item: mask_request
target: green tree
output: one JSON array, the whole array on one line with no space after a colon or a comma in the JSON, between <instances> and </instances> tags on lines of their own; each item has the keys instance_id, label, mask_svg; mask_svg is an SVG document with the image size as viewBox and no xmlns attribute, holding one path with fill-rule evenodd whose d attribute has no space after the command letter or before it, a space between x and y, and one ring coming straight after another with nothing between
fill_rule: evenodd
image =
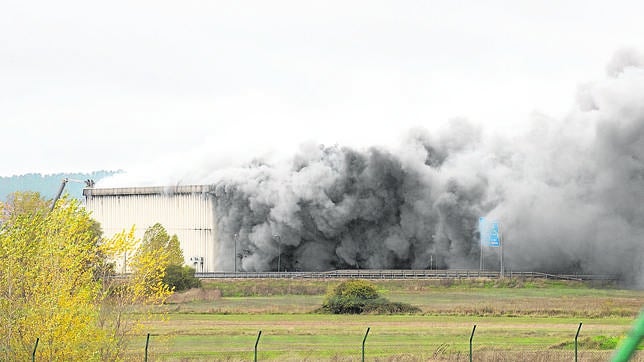
<instances>
[{"instance_id":1,"label":"green tree","mask_svg":"<svg viewBox=\"0 0 644 362\"><path fill-rule=\"evenodd\" d=\"M150 253L159 250L163 250L167 255L167 259L168 265L176 265L180 266L184 264L184 256L177 236L173 234L171 238L165 228L160 223L156 223L145 231L141 244L136 254L141 254Z\"/></svg>"},{"instance_id":2,"label":"green tree","mask_svg":"<svg viewBox=\"0 0 644 362\"><path fill-rule=\"evenodd\" d=\"M193 288L197 288L201 286L200 278L195 278L195 269L191 267L187 266L170 265L166 268L166 272L163 281L168 285L173 286L175 291L181 291Z\"/></svg>"},{"instance_id":3,"label":"green tree","mask_svg":"<svg viewBox=\"0 0 644 362\"><path fill-rule=\"evenodd\" d=\"M152 295L158 294L162 295L163 288L167 288L178 291L200 285L198 279L194 278L194 269L187 266L183 267L184 261L183 253L180 247L180 243L176 235L169 236L166 230L160 223L156 223L145 231L141 244L134 257L131 264L134 270L133 278L137 279L137 284L146 289L139 292ZM151 268L156 268L154 272L150 274L145 274L138 271L145 269L149 270Z\"/></svg>"},{"instance_id":4,"label":"green tree","mask_svg":"<svg viewBox=\"0 0 644 362\"><path fill-rule=\"evenodd\" d=\"M182 266L184 263L184 257L182 249L181 249L179 240L177 235L173 235L168 242L167 248L169 252L169 265L176 266Z\"/></svg>"}]
</instances>

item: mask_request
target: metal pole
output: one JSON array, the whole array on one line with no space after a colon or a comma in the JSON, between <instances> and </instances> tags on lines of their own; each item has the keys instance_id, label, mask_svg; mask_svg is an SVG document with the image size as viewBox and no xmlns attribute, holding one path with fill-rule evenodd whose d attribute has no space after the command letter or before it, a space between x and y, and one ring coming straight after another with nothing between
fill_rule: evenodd
<instances>
[{"instance_id":1,"label":"metal pole","mask_svg":"<svg viewBox=\"0 0 644 362\"><path fill-rule=\"evenodd\" d=\"M256 340L256 341L254 349L254 361L257 362L257 348L259 340L261 336L262 331L260 329Z\"/></svg>"},{"instance_id":2,"label":"metal pole","mask_svg":"<svg viewBox=\"0 0 644 362\"><path fill-rule=\"evenodd\" d=\"M479 217L479 225L478 223L479 231L479 236L480 252L480 264L479 271L483 271L483 241L485 233L485 218L483 217Z\"/></svg>"},{"instance_id":3,"label":"metal pole","mask_svg":"<svg viewBox=\"0 0 644 362\"><path fill-rule=\"evenodd\" d=\"M504 256L503 251L503 234L501 233L499 233L500 249L500 275L502 279L504 276L503 257Z\"/></svg>"},{"instance_id":4,"label":"metal pole","mask_svg":"<svg viewBox=\"0 0 644 362\"><path fill-rule=\"evenodd\" d=\"M365 343L370 330L370 327L368 327L366 331L365 335L363 339L362 346L362 362L364 362L365 358Z\"/></svg>"},{"instance_id":5,"label":"metal pole","mask_svg":"<svg viewBox=\"0 0 644 362\"><path fill-rule=\"evenodd\" d=\"M278 257L277 272L280 272L281 254L281 239L280 235L276 234L272 236L274 237L273 238L277 239L278 247Z\"/></svg>"},{"instance_id":6,"label":"metal pole","mask_svg":"<svg viewBox=\"0 0 644 362\"><path fill-rule=\"evenodd\" d=\"M147 362L148 360L148 350L150 335L150 333L147 334L145 349L145 357L144 361Z\"/></svg>"},{"instance_id":7,"label":"metal pole","mask_svg":"<svg viewBox=\"0 0 644 362\"><path fill-rule=\"evenodd\" d=\"M50 211L51 212L54 210L56 203L62 194L66 184L67 184L69 180L68 178L64 178L62 181L58 191L55 197L52 202L52 205Z\"/></svg>"},{"instance_id":8,"label":"metal pole","mask_svg":"<svg viewBox=\"0 0 644 362\"><path fill-rule=\"evenodd\" d=\"M472 342L476 327L476 325L474 325L472 330L469 342L469 361L472 362L473 355L472 351Z\"/></svg>"},{"instance_id":9,"label":"metal pole","mask_svg":"<svg viewBox=\"0 0 644 362\"><path fill-rule=\"evenodd\" d=\"M35 357L37 348L39 341L39 336L36 340L32 355L32 362L35 362Z\"/></svg>"},{"instance_id":10,"label":"metal pole","mask_svg":"<svg viewBox=\"0 0 644 362\"><path fill-rule=\"evenodd\" d=\"M234 235L234 273L238 272L237 271L237 243L238 235L236 232Z\"/></svg>"},{"instance_id":11,"label":"metal pole","mask_svg":"<svg viewBox=\"0 0 644 362\"><path fill-rule=\"evenodd\" d=\"M280 272L281 256L281 241L278 237L278 262L277 271Z\"/></svg>"},{"instance_id":12,"label":"metal pole","mask_svg":"<svg viewBox=\"0 0 644 362\"><path fill-rule=\"evenodd\" d=\"M575 348L575 362L579 361L578 360L578 343L577 341L581 327L582 327L582 323L580 321L578 328L575 338L575 344L574 342Z\"/></svg>"},{"instance_id":13,"label":"metal pole","mask_svg":"<svg viewBox=\"0 0 644 362\"><path fill-rule=\"evenodd\" d=\"M481 235L480 238L480 264L479 271L482 271L483 269L483 235Z\"/></svg>"}]
</instances>

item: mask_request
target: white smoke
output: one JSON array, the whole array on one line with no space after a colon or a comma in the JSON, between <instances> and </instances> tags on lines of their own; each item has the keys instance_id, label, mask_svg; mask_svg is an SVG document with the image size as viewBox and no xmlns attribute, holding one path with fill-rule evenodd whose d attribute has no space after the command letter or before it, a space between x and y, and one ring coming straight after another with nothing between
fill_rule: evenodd
<instances>
[{"instance_id":1,"label":"white smoke","mask_svg":"<svg viewBox=\"0 0 644 362\"><path fill-rule=\"evenodd\" d=\"M477 222L480 215L499 220L504 237L506 266L513 270L535 270L549 272L608 273L621 275L627 280L641 283L644 279L644 59L633 51L620 51L607 67L609 78L579 87L576 107L562 121L534 114L530 131L520 136L510 137L492 136L463 119L453 120L445 131L433 133L420 129L411 130L399 147L359 149L337 146L303 145L293 157L281 162L255 160L242 167L199 168L199 177L183 177L179 182L214 184L222 255L232 255L234 233L238 235L241 268L248 271L275 270L279 258L282 270L324 270L336 268L427 268L431 257L442 268L477 268L480 256ZM233 261L223 257L219 262L221 269L232 270Z\"/></svg>"}]
</instances>

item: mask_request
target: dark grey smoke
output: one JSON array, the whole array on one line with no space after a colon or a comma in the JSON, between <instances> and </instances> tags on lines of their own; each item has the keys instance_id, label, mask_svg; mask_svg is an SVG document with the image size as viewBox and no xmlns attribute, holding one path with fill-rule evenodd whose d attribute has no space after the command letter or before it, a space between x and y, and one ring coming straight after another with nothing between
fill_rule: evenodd
<instances>
[{"instance_id":1,"label":"dark grey smoke","mask_svg":"<svg viewBox=\"0 0 644 362\"><path fill-rule=\"evenodd\" d=\"M523 135L511 137L494 136L464 120L453 120L446 130L434 134L422 129L411 130L399 148L354 149L350 147L305 145L287 162L256 161L242 168L192 166L185 174L172 170L171 181L155 179L155 184L214 184L220 249L218 268L232 271L234 263L234 235L238 234L239 269L250 271L277 270L278 259L282 270L325 270L339 268L429 268L431 260L437 268L479 268L480 253L477 221L480 216L499 220L504 238L505 269L552 272L621 274L625 280L644 286L644 58L636 52L625 50L617 53L607 66L607 79L579 86L576 104L565 118L556 120L543 115L532 116L532 128ZM484 249L484 268L499 270L497 249ZM132 186L138 176L130 174L115 179L109 186Z\"/></svg>"},{"instance_id":2,"label":"dark grey smoke","mask_svg":"<svg viewBox=\"0 0 644 362\"><path fill-rule=\"evenodd\" d=\"M481 130L463 120L454 120L447 131L435 135L414 129L396 151L377 147L361 150L338 146L305 146L287 163L267 164L255 163L244 168L222 171L216 177L217 214L221 244L219 268L233 270L233 234L238 234L239 270L254 271L276 270L279 258L282 270L325 270L339 268L430 268L430 258L438 268L479 268L480 252L477 222L480 215L499 220L505 239L505 260L507 269L551 272L620 274L628 281L641 283L643 279L644 241L644 74L642 58L631 52L619 52L608 67L609 79L580 87L577 107L561 122L543 116L534 116L532 129L524 136L513 138L485 137ZM486 268L498 269L493 250L487 250Z\"/></svg>"},{"instance_id":3,"label":"dark grey smoke","mask_svg":"<svg viewBox=\"0 0 644 362\"><path fill-rule=\"evenodd\" d=\"M320 147L303 151L295 157L288 170L281 170L267 166L257 166L242 170L243 176L236 181L226 180L217 184L216 195L220 238L224 241L222 255L230 255L230 244L235 233L239 234L239 250L247 250L241 264L244 270L275 270L279 242L281 251L281 268L288 270L325 270L335 268L429 268L429 255L434 254L439 266L446 267L450 265L468 266L477 257L476 226L484 189L479 185L469 187L451 179L444 185L434 184L431 175L412 168L392 153L375 148L360 152L347 147ZM429 170L437 170L442 166L440 162L432 166L422 164ZM427 162L435 156L426 151ZM225 265L233 262L224 258L220 261ZM431 148L419 142L419 147Z\"/></svg>"}]
</instances>

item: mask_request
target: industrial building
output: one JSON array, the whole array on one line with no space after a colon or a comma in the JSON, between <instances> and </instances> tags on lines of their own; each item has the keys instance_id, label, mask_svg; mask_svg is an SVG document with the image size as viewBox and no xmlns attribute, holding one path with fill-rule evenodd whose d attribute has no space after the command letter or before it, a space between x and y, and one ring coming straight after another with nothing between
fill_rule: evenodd
<instances>
[{"instance_id":1,"label":"industrial building","mask_svg":"<svg viewBox=\"0 0 644 362\"><path fill-rule=\"evenodd\" d=\"M216 271L219 246L214 211L214 197L212 186L202 185L190 186L113 188L86 188L83 192L86 207L91 213L93 218L100 223L105 237L110 237L124 230L128 231L135 225L135 237L142 238L145 230L156 223L162 224L169 235L177 234L183 251L186 265L193 266L199 272L209 272Z\"/></svg>"}]
</instances>

